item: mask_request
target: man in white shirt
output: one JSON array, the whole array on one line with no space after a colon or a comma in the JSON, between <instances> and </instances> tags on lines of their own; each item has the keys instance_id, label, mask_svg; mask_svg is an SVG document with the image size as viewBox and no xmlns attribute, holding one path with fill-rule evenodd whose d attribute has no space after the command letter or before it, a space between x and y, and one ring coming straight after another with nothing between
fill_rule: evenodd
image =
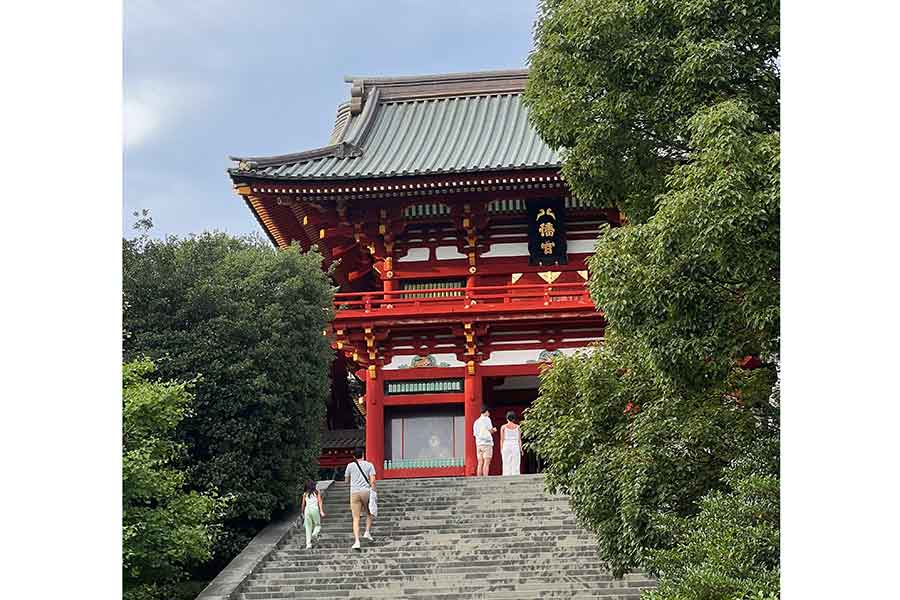
<instances>
[{"instance_id":1,"label":"man in white shirt","mask_svg":"<svg viewBox=\"0 0 900 600\"><path fill-rule=\"evenodd\" d=\"M350 502L352 517L352 525L355 542L351 549L360 550L359 519L364 510L367 516L364 538L371 542L375 541L369 532L373 522L373 517L369 511L370 491L375 491L376 475L374 464L363 459L364 453L364 448L355 448L354 453L355 460L347 465L344 478L350 482Z\"/></svg>"},{"instance_id":2,"label":"man in white shirt","mask_svg":"<svg viewBox=\"0 0 900 600\"><path fill-rule=\"evenodd\" d=\"M489 409L485 406L482 406L481 415L475 422L473 428L473 433L475 438L477 463L476 476L488 476L493 448L494 444L492 434L497 431L491 422Z\"/></svg>"}]
</instances>

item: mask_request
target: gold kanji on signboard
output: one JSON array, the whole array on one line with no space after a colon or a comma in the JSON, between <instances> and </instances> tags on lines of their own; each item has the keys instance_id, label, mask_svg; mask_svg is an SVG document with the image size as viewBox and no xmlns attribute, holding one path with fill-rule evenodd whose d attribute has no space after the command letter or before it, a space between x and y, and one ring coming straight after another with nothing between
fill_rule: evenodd
<instances>
[{"instance_id":1,"label":"gold kanji on signboard","mask_svg":"<svg viewBox=\"0 0 900 600\"><path fill-rule=\"evenodd\" d=\"M541 247L545 255L549 255L553 253L553 249L556 243L552 241L546 241L541 243Z\"/></svg>"},{"instance_id":2,"label":"gold kanji on signboard","mask_svg":"<svg viewBox=\"0 0 900 600\"><path fill-rule=\"evenodd\" d=\"M544 222L539 225L539 234L543 237L553 237L555 234L555 229L552 223L548 222Z\"/></svg>"}]
</instances>

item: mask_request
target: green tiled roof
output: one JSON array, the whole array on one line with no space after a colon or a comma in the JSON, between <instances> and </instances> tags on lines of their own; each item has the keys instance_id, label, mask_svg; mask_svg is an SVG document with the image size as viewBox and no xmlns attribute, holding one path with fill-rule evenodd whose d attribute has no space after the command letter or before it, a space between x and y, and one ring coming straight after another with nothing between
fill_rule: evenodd
<instances>
[{"instance_id":1,"label":"green tiled roof","mask_svg":"<svg viewBox=\"0 0 900 600\"><path fill-rule=\"evenodd\" d=\"M232 176L247 176L271 179L312 180L361 179L430 174L511 170L558 167L561 163L559 154L545 144L531 125L521 98L528 72L520 70L420 77L396 78L352 79L351 102L340 105L329 146L296 154L270 157L234 158L240 166L229 171Z\"/></svg>"},{"instance_id":2,"label":"green tiled roof","mask_svg":"<svg viewBox=\"0 0 900 600\"><path fill-rule=\"evenodd\" d=\"M342 429L338 430L327 430L322 432L321 444L324 449L333 449L354 448L360 446L365 446L365 429Z\"/></svg>"}]
</instances>

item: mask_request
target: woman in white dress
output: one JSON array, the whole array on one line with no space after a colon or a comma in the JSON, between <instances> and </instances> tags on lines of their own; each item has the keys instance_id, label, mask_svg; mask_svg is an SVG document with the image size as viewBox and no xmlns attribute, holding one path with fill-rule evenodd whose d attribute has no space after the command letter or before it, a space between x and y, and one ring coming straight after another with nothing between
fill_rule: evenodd
<instances>
[{"instance_id":1,"label":"woman in white dress","mask_svg":"<svg viewBox=\"0 0 900 600\"><path fill-rule=\"evenodd\" d=\"M520 471L521 459L523 452L520 427L517 423L517 416L512 410L506 413L507 423L501 427L500 433L502 465L502 476L520 475Z\"/></svg>"}]
</instances>

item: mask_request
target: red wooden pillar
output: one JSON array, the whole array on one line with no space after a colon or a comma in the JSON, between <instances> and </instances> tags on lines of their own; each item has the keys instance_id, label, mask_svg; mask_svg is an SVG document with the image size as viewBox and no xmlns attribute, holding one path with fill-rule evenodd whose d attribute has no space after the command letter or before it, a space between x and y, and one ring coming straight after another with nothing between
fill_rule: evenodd
<instances>
[{"instance_id":1,"label":"red wooden pillar","mask_svg":"<svg viewBox=\"0 0 900 600\"><path fill-rule=\"evenodd\" d=\"M380 375L380 369L375 365L370 365L367 370L366 387L366 459L376 467L376 475L379 479L383 476L384 458L384 405L383 401L384 391L384 385Z\"/></svg>"},{"instance_id":2,"label":"red wooden pillar","mask_svg":"<svg viewBox=\"0 0 900 600\"><path fill-rule=\"evenodd\" d=\"M464 381L465 462L465 476L474 476L476 472L477 460L475 442L473 431L474 424L480 414L482 399L482 383L481 376L477 373L475 361L468 361Z\"/></svg>"}]
</instances>

